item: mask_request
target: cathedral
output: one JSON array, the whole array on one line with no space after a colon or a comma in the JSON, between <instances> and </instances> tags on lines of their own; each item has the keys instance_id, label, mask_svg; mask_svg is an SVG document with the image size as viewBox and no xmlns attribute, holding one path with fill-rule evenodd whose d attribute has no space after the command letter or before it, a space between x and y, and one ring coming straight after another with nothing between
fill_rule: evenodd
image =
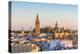
<instances>
[{"instance_id":1,"label":"cathedral","mask_svg":"<svg viewBox=\"0 0 80 54\"><path fill-rule=\"evenodd\" d=\"M35 29L36 31L35 30L36 35L40 35L40 23L38 14L37 14L35 22Z\"/></svg>"}]
</instances>

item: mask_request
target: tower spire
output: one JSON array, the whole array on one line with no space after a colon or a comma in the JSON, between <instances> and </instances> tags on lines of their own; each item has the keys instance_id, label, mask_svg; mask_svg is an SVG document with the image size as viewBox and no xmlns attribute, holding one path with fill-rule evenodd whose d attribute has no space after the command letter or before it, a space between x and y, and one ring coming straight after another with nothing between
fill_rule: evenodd
<instances>
[{"instance_id":1,"label":"tower spire","mask_svg":"<svg viewBox=\"0 0 80 54\"><path fill-rule=\"evenodd\" d=\"M38 13L37 14L35 23L35 27L36 31L35 30L36 34L36 35L40 35L40 23Z\"/></svg>"},{"instance_id":2,"label":"tower spire","mask_svg":"<svg viewBox=\"0 0 80 54\"><path fill-rule=\"evenodd\" d=\"M55 25L57 28L58 23L57 22L57 20Z\"/></svg>"},{"instance_id":3,"label":"tower spire","mask_svg":"<svg viewBox=\"0 0 80 54\"><path fill-rule=\"evenodd\" d=\"M40 21L39 20L39 17L37 12L37 15L36 20Z\"/></svg>"},{"instance_id":4,"label":"tower spire","mask_svg":"<svg viewBox=\"0 0 80 54\"><path fill-rule=\"evenodd\" d=\"M58 24L56 19L55 27L56 31L58 28Z\"/></svg>"}]
</instances>

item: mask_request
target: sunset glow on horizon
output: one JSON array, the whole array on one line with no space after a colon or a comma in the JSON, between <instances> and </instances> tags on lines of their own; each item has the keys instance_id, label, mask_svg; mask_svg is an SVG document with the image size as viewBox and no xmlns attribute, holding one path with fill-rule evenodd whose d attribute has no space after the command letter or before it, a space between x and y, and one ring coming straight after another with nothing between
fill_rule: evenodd
<instances>
[{"instance_id":1,"label":"sunset glow on horizon","mask_svg":"<svg viewBox=\"0 0 80 54\"><path fill-rule=\"evenodd\" d=\"M35 22L37 14L38 12L40 22L40 26L41 28L47 26L49 26L54 27L54 26L57 20L58 24L58 26L61 27L73 29L79 29L77 28L78 26L78 15L77 17L78 13L78 9L77 5L72 5L66 4L68 5L64 4L55 4L41 3L37 3L25 2L21 2L13 1L12 4L12 16L11 21L12 25L11 23L12 29L13 30L21 30L21 26L22 28L23 26L24 30L30 30L32 27L32 29L35 28Z\"/></svg>"}]
</instances>

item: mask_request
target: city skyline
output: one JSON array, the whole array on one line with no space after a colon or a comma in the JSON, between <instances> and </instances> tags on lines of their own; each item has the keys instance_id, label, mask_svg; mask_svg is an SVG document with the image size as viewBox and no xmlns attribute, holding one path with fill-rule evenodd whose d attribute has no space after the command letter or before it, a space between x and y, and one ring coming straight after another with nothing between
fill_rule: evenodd
<instances>
[{"instance_id":1,"label":"city skyline","mask_svg":"<svg viewBox=\"0 0 80 54\"><path fill-rule=\"evenodd\" d=\"M78 9L77 5L63 4L58 4L46 3L42 3L28 2L14 1L10 1L9 4L9 23L10 21L9 25L10 23L9 28L9 52L13 53L26 52L35 52L50 51L65 50L73 49L77 49L78 47L78 27L77 29L78 25Z\"/></svg>"},{"instance_id":2,"label":"city skyline","mask_svg":"<svg viewBox=\"0 0 80 54\"><path fill-rule=\"evenodd\" d=\"M47 26L49 26L54 27L54 26L57 20L58 24L59 25L57 26L62 27L73 29L77 29L78 25L77 13L78 9L77 11L77 6L75 5L67 5L63 4L65 5L59 4L53 4L39 3L35 3L27 2L29 3L25 2L17 2L13 1L12 4L12 16L11 21L12 23L11 27L12 25L12 30L21 30L21 26L22 28L23 26L24 30L29 30L31 27L32 29L35 28L35 22L37 13L39 16L40 24L40 28Z\"/></svg>"}]
</instances>

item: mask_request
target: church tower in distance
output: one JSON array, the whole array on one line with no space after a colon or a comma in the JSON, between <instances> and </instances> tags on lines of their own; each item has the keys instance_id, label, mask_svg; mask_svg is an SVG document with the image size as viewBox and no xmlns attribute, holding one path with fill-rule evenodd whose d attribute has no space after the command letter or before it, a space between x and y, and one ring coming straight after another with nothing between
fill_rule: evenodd
<instances>
[{"instance_id":1,"label":"church tower in distance","mask_svg":"<svg viewBox=\"0 0 80 54\"><path fill-rule=\"evenodd\" d=\"M38 14L37 14L35 22L35 31L36 35L40 35L40 23Z\"/></svg>"}]
</instances>

